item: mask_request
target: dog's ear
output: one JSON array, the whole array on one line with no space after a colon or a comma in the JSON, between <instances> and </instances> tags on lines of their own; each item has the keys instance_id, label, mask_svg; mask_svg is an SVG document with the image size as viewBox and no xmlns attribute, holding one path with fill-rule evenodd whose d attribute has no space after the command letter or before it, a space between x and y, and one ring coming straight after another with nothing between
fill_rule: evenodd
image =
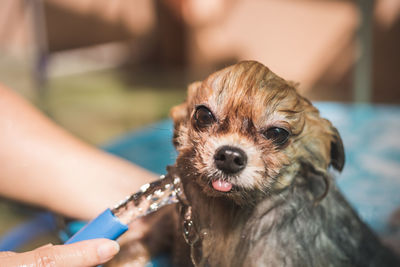
<instances>
[{"instance_id":1,"label":"dog's ear","mask_svg":"<svg viewBox=\"0 0 400 267\"><path fill-rule=\"evenodd\" d=\"M177 147L179 146L179 141L178 143L180 129L181 124L188 120L189 113L190 111L189 106L196 92L201 85L201 82L196 82L191 84L190 84L188 88L188 94L187 98L185 102L179 105L173 107L170 112L170 115L172 119L174 124L173 141L174 146Z\"/></svg>"},{"instance_id":2,"label":"dog's ear","mask_svg":"<svg viewBox=\"0 0 400 267\"><path fill-rule=\"evenodd\" d=\"M179 137L178 133L179 133L178 129L179 129L181 124L185 119L187 115L187 102L185 102L181 104L173 107L170 111L170 115L173 120L174 126L174 128L172 142L175 147L178 147L179 145L178 139Z\"/></svg>"},{"instance_id":3,"label":"dog's ear","mask_svg":"<svg viewBox=\"0 0 400 267\"><path fill-rule=\"evenodd\" d=\"M170 115L175 125L179 124L180 122L186 118L187 114L187 104L185 101L184 103L174 106L170 111Z\"/></svg>"},{"instance_id":4,"label":"dog's ear","mask_svg":"<svg viewBox=\"0 0 400 267\"><path fill-rule=\"evenodd\" d=\"M196 93L201 86L202 82L201 81L197 81L192 83L188 86L188 100L192 99L196 94Z\"/></svg>"},{"instance_id":5,"label":"dog's ear","mask_svg":"<svg viewBox=\"0 0 400 267\"><path fill-rule=\"evenodd\" d=\"M330 153L331 157L330 165L339 171L342 171L345 163L345 155L344 148L342 140L338 131L335 127L332 127L333 136L333 140L331 142L331 149Z\"/></svg>"},{"instance_id":6,"label":"dog's ear","mask_svg":"<svg viewBox=\"0 0 400 267\"><path fill-rule=\"evenodd\" d=\"M187 100L183 103L179 105L173 107L170 112L170 115L173 120L175 127L181 123L181 122L187 118L188 114L188 104L191 100L195 93L197 91L201 84L201 82L194 82L188 86Z\"/></svg>"}]
</instances>

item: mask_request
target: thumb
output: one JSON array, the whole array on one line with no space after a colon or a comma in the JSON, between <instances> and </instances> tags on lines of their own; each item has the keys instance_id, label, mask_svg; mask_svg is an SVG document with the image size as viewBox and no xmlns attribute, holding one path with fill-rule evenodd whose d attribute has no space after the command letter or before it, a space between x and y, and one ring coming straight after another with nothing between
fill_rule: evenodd
<instances>
[{"instance_id":1,"label":"thumb","mask_svg":"<svg viewBox=\"0 0 400 267\"><path fill-rule=\"evenodd\" d=\"M49 245L24 253L9 253L9 256L0 257L0 265L5 267L12 266L29 266L36 267L47 266L68 267L66 266L75 267L84 267L102 264L110 260L119 250L119 246L117 242L106 239L95 239L75 243L67 245Z\"/></svg>"}]
</instances>

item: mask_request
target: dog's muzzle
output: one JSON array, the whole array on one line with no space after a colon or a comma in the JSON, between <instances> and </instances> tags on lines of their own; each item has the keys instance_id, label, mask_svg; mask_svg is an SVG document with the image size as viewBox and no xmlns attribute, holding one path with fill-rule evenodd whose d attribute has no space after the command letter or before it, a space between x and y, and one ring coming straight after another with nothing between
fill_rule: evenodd
<instances>
[{"instance_id":1,"label":"dog's muzzle","mask_svg":"<svg viewBox=\"0 0 400 267\"><path fill-rule=\"evenodd\" d=\"M245 152L241 149L236 147L230 146L223 146L218 148L214 156L214 161L217 168L218 169L228 176L236 174L243 170L246 166L247 162L247 156ZM213 179L211 184L214 189L221 192L229 192L233 189L233 184L227 178Z\"/></svg>"},{"instance_id":2,"label":"dog's muzzle","mask_svg":"<svg viewBox=\"0 0 400 267\"><path fill-rule=\"evenodd\" d=\"M247 156L245 152L241 149L236 147L228 146L221 146L216 152L214 156L215 165L218 169L227 174L235 174L239 172L245 168L247 163Z\"/></svg>"}]
</instances>

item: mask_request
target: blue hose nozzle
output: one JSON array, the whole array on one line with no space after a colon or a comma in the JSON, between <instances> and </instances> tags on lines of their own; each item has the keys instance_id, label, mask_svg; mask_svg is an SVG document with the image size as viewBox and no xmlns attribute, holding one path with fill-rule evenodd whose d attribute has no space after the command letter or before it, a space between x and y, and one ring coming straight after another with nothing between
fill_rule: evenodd
<instances>
[{"instance_id":1,"label":"blue hose nozzle","mask_svg":"<svg viewBox=\"0 0 400 267\"><path fill-rule=\"evenodd\" d=\"M106 210L94 219L87 224L79 231L68 240L64 244L69 244L85 240L100 238L105 238L115 240L124 233L128 230L128 226L120 221L111 211L110 209L106 209Z\"/></svg>"}]
</instances>

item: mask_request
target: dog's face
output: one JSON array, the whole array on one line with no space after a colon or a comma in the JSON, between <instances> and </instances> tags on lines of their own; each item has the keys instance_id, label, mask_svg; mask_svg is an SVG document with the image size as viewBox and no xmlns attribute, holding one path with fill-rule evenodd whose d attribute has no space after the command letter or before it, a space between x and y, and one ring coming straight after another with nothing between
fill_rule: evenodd
<instances>
[{"instance_id":1,"label":"dog's face","mask_svg":"<svg viewBox=\"0 0 400 267\"><path fill-rule=\"evenodd\" d=\"M343 147L338 133L328 120L320 118L319 113L310 102L300 96L292 85L276 75L263 65L253 61L245 61L216 72L203 81L189 85L187 101L171 110L171 115L175 124L174 143L178 151L178 166L183 170L197 183L205 194L215 197L225 197L233 200L238 204L245 204L254 196L280 190L290 185L294 176L304 169L325 173L330 165L341 171L344 163Z\"/></svg>"}]
</instances>

